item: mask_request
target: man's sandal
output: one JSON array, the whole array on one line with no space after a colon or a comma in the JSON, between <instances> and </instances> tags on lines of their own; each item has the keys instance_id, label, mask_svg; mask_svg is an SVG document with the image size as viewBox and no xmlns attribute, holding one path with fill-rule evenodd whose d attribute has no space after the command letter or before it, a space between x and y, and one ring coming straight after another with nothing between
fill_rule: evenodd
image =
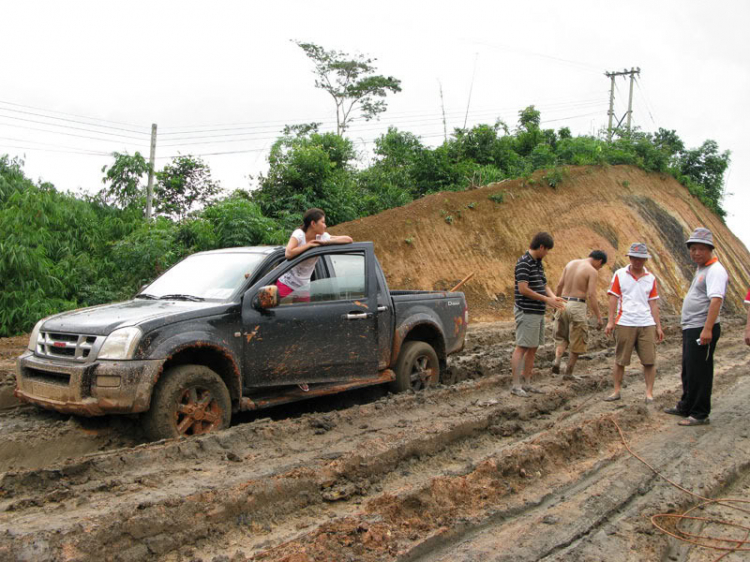
<instances>
[{"instance_id":1,"label":"man's sandal","mask_svg":"<svg viewBox=\"0 0 750 562\"><path fill-rule=\"evenodd\" d=\"M603 399L604 401L608 402L617 401L621 399L621 397L620 393L618 393L609 396Z\"/></svg>"},{"instance_id":2,"label":"man's sandal","mask_svg":"<svg viewBox=\"0 0 750 562\"><path fill-rule=\"evenodd\" d=\"M685 419L679 422L678 421L678 425L683 426L691 426L706 425L710 424L709 418L699 419L690 416Z\"/></svg>"}]
</instances>

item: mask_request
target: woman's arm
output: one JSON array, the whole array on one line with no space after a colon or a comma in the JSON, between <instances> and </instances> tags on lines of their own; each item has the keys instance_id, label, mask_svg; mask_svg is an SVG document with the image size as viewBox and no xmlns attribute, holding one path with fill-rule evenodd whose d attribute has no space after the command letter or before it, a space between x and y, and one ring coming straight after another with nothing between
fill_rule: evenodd
<instances>
[{"instance_id":1,"label":"woman's arm","mask_svg":"<svg viewBox=\"0 0 750 562\"><path fill-rule=\"evenodd\" d=\"M342 235L340 236L331 236L329 240L323 243L325 244L349 244L353 242L353 240L350 236Z\"/></svg>"},{"instance_id":2,"label":"woman's arm","mask_svg":"<svg viewBox=\"0 0 750 562\"><path fill-rule=\"evenodd\" d=\"M285 257L288 261L299 255L305 251L311 248L319 246L321 241L313 240L302 245L299 245L299 241L293 236L291 236L285 250Z\"/></svg>"}]
</instances>

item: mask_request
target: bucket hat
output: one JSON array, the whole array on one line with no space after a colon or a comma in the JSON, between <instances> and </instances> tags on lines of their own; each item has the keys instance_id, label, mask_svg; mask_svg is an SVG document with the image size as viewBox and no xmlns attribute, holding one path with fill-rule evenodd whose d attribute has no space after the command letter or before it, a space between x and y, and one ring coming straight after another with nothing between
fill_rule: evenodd
<instances>
[{"instance_id":1,"label":"bucket hat","mask_svg":"<svg viewBox=\"0 0 750 562\"><path fill-rule=\"evenodd\" d=\"M628 251L627 256L638 258L651 258L651 256L648 252L646 243L636 243L631 244L629 252Z\"/></svg>"},{"instance_id":2,"label":"bucket hat","mask_svg":"<svg viewBox=\"0 0 750 562\"><path fill-rule=\"evenodd\" d=\"M689 248L692 243L701 243L714 248L713 238L712 233L709 229L702 227L697 227L690 236L686 243Z\"/></svg>"}]
</instances>

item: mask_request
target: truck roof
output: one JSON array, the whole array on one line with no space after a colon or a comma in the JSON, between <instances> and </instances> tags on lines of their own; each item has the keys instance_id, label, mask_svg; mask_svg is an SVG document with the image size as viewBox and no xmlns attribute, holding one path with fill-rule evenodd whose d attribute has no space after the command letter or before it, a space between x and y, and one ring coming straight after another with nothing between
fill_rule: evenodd
<instances>
[{"instance_id":1,"label":"truck roof","mask_svg":"<svg viewBox=\"0 0 750 562\"><path fill-rule=\"evenodd\" d=\"M234 247L198 252L192 255L216 254L221 253L246 253L269 254L284 247L280 246L248 246L246 247Z\"/></svg>"}]
</instances>

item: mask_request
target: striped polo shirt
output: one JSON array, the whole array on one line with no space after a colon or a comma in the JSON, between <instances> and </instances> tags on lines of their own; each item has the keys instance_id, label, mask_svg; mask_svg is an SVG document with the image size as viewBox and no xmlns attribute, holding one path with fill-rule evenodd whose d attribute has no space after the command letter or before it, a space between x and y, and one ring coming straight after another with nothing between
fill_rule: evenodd
<instances>
[{"instance_id":1,"label":"striped polo shirt","mask_svg":"<svg viewBox=\"0 0 750 562\"><path fill-rule=\"evenodd\" d=\"M541 259L534 259L528 251L520 258L519 258L515 267L515 306L527 313L534 314L544 314L546 309L546 305L543 301L534 300L523 295L519 292L518 285L519 282L527 282L531 290L540 294L546 295L546 291L547 281Z\"/></svg>"},{"instance_id":2,"label":"striped polo shirt","mask_svg":"<svg viewBox=\"0 0 750 562\"><path fill-rule=\"evenodd\" d=\"M618 309L615 324L622 326L642 327L656 325L651 312L649 301L659 299L656 278L644 268L644 275L636 279L630 271L630 265L615 271L608 293L618 297Z\"/></svg>"}]
</instances>

